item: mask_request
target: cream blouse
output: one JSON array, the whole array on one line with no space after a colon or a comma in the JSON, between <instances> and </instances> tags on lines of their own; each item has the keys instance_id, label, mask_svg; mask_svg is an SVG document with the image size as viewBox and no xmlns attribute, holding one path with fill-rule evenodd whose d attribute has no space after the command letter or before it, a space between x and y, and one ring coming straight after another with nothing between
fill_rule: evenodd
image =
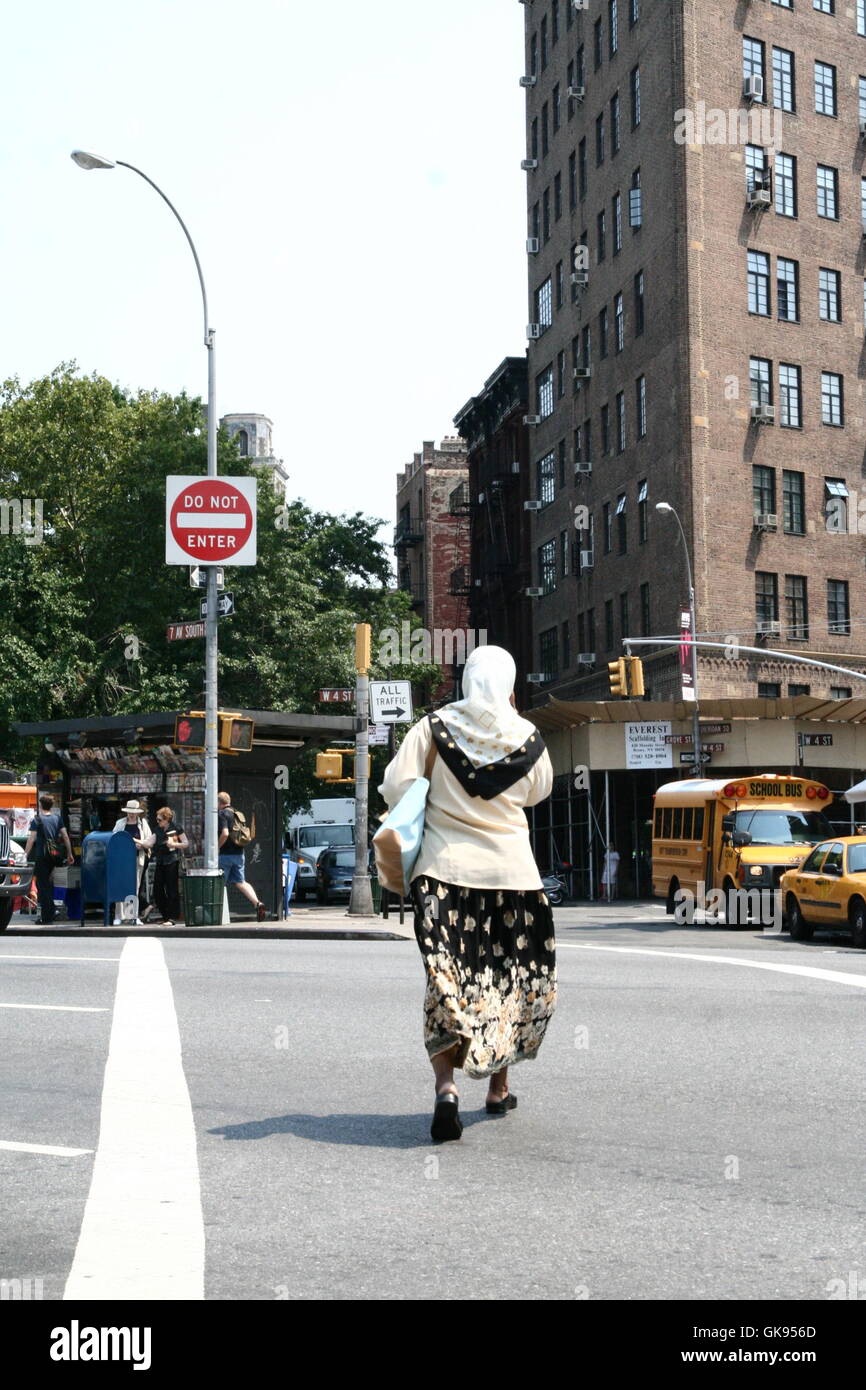
<instances>
[{"instance_id":1,"label":"cream blouse","mask_svg":"<svg viewBox=\"0 0 866 1390\"><path fill-rule=\"evenodd\" d=\"M536 805L550 794L554 775L547 749L526 774L508 789L489 800L469 796L438 754L433 761L423 837L413 877L425 874L444 882L467 887L525 890L542 888L541 879L532 853L524 807ZM432 739L430 722L425 717L410 729L395 757L388 766L379 790L390 809L398 802L415 779L425 775L425 766Z\"/></svg>"}]
</instances>

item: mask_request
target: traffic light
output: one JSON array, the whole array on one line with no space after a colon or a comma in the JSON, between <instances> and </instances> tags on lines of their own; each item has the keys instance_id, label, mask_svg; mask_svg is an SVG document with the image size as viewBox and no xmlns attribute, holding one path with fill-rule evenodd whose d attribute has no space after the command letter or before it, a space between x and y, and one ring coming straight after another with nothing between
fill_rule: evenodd
<instances>
[{"instance_id":1,"label":"traffic light","mask_svg":"<svg viewBox=\"0 0 866 1390\"><path fill-rule=\"evenodd\" d=\"M626 696L628 692L626 658L620 658L608 664L610 688L611 696Z\"/></svg>"},{"instance_id":2,"label":"traffic light","mask_svg":"<svg viewBox=\"0 0 866 1390\"><path fill-rule=\"evenodd\" d=\"M371 625L366 623L357 623L355 627L355 667L357 674L366 675L369 670L371 662Z\"/></svg>"},{"instance_id":3,"label":"traffic light","mask_svg":"<svg viewBox=\"0 0 866 1390\"><path fill-rule=\"evenodd\" d=\"M632 656L626 657L627 693L633 697L641 697L645 694L645 690L642 661L637 657Z\"/></svg>"},{"instance_id":4,"label":"traffic light","mask_svg":"<svg viewBox=\"0 0 866 1390\"><path fill-rule=\"evenodd\" d=\"M233 753L250 752L252 748L254 729L254 723L252 719L238 715L221 713L218 717L218 746L220 751Z\"/></svg>"},{"instance_id":5,"label":"traffic light","mask_svg":"<svg viewBox=\"0 0 866 1390\"><path fill-rule=\"evenodd\" d=\"M338 753L322 752L316 754L316 765L315 776L326 781L335 781L342 780L342 755Z\"/></svg>"},{"instance_id":6,"label":"traffic light","mask_svg":"<svg viewBox=\"0 0 866 1390\"><path fill-rule=\"evenodd\" d=\"M205 747L205 712L192 712L187 715L181 715L176 718L175 736L175 743L178 747L195 751L203 751Z\"/></svg>"}]
</instances>

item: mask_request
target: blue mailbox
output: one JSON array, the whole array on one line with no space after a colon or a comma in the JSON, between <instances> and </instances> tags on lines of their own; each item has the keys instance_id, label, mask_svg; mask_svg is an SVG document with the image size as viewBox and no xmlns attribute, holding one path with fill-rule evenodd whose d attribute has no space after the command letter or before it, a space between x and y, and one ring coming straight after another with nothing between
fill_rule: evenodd
<instances>
[{"instance_id":1,"label":"blue mailbox","mask_svg":"<svg viewBox=\"0 0 866 1390\"><path fill-rule=\"evenodd\" d=\"M103 906L103 925L109 926L111 905L137 892L137 853L131 837L127 833L90 832L83 840L81 858L81 922L83 926L86 902L101 902Z\"/></svg>"}]
</instances>

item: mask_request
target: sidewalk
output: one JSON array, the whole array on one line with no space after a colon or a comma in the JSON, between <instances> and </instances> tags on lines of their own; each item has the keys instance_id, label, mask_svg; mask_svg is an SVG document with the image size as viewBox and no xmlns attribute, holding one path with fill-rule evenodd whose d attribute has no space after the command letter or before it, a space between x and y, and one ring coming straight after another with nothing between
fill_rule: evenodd
<instances>
[{"instance_id":1,"label":"sidewalk","mask_svg":"<svg viewBox=\"0 0 866 1390\"><path fill-rule=\"evenodd\" d=\"M103 927L96 917L89 917L83 927L74 921L58 920L50 926L35 925L26 917L16 913L0 940L11 937L123 937L142 935L164 938L187 937L237 939L283 939L415 940L411 915L407 914L401 928L398 914L392 913L387 920L381 917L350 917L344 908L327 911L293 906L291 916L283 921L267 920L259 924L252 918L237 917L227 926L187 927L182 924L165 928L159 923L140 926Z\"/></svg>"}]
</instances>

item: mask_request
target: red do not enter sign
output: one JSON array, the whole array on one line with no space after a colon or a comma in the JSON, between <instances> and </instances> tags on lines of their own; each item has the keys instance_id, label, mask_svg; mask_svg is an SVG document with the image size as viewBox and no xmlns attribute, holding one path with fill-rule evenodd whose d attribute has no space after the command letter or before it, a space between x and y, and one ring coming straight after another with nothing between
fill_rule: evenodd
<instances>
[{"instance_id":1,"label":"red do not enter sign","mask_svg":"<svg viewBox=\"0 0 866 1390\"><path fill-rule=\"evenodd\" d=\"M167 480L166 559L168 563L187 564L191 563L236 565L256 563L255 531L256 527L255 478L172 477Z\"/></svg>"}]
</instances>

